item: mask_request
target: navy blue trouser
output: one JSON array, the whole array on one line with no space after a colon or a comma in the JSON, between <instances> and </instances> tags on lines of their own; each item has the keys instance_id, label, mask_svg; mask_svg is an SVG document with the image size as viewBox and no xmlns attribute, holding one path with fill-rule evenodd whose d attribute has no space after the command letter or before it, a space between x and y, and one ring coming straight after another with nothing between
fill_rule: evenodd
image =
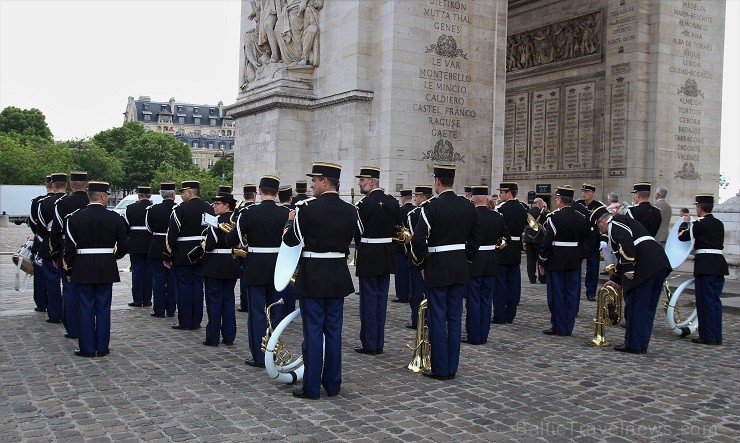
<instances>
[{"instance_id":1,"label":"navy blue trouser","mask_svg":"<svg viewBox=\"0 0 740 443\"><path fill-rule=\"evenodd\" d=\"M85 353L102 352L109 351L111 319L112 284L78 284L76 289L79 296L80 333L78 339L80 351Z\"/></svg>"},{"instance_id":2,"label":"navy blue trouser","mask_svg":"<svg viewBox=\"0 0 740 443\"><path fill-rule=\"evenodd\" d=\"M307 395L316 397L320 395L320 385L324 387L328 395L332 396L338 394L341 386L342 376L341 367L342 357L341 352L344 298L340 297L332 298L316 298L300 296L298 298L301 314L304 340L302 345L304 365L303 388Z\"/></svg>"},{"instance_id":3,"label":"navy blue trouser","mask_svg":"<svg viewBox=\"0 0 740 443\"><path fill-rule=\"evenodd\" d=\"M397 266L397 270L394 276L394 280L397 299L408 302L410 294L410 282L409 261L408 256L404 253L395 252Z\"/></svg>"},{"instance_id":4,"label":"navy blue trouser","mask_svg":"<svg viewBox=\"0 0 740 443\"><path fill-rule=\"evenodd\" d=\"M415 268L410 268L410 294L409 299L411 310L411 325L413 328L417 328L417 323L419 307L420 304L425 297L425 293L424 280L420 270Z\"/></svg>"},{"instance_id":5,"label":"navy blue trouser","mask_svg":"<svg viewBox=\"0 0 740 443\"><path fill-rule=\"evenodd\" d=\"M280 293L276 291L273 284L266 285L248 285L249 297L248 328L248 344L250 352L255 363L264 363L264 353L261 349L261 342L267 330L267 318L265 312L267 306L278 301L280 297ZM278 324L277 320L282 316L281 306L275 306L271 311L271 315L270 319L274 329Z\"/></svg>"},{"instance_id":6,"label":"navy blue trouser","mask_svg":"<svg viewBox=\"0 0 740 443\"><path fill-rule=\"evenodd\" d=\"M454 285L442 287L426 288L428 304L428 317L429 337L432 349L431 358L432 372L439 376L446 376L456 373L459 365L459 361L462 321L463 296L465 292L465 284Z\"/></svg>"},{"instance_id":7,"label":"navy blue trouser","mask_svg":"<svg viewBox=\"0 0 740 443\"><path fill-rule=\"evenodd\" d=\"M626 327L624 345L631 349L638 350L647 350L651 335L657 306L663 291L663 285L668 272L661 270L641 283L637 286L623 293L624 301L624 312Z\"/></svg>"},{"instance_id":8,"label":"navy blue trouser","mask_svg":"<svg viewBox=\"0 0 740 443\"><path fill-rule=\"evenodd\" d=\"M133 302L138 303L150 304L152 300L152 286L153 282L152 277L152 270L147 254L130 254L132 277L132 290Z\"/></svg>"},{"instance_id":9,"label":"navy blue trouser","mask_svg":"<svg viewBox=\"0 0 740 443\"><path fill-rule=\"evenodd\" d=\"M245 265L246 261L244 258L239 258L240 268L240 310L249 310L249 287L246 283L246 277L245 279L246 269Z\"/></svg>"},{"instance_id":10,"label":"navy blue trouser","mask_svg":"<svg viewBox=\"0 0 740 443\"><path fill-rule=\"evenodd\" d=\"M153 311L155 315L166 315L173 316L176 309L176 280L174 271L165 267L161 259L150 259L152 279L153 305Z\"/></svg>"},{"instance_id":11,"label":"navy blue trouser","mask_svg":"<svg viewBox=\"0 0 740 443\"><path fill-rule=\"evenodd\" d=\"M559 334L571 334L574 327L578 306L578 301L580 297L580 268L575 270L557 271L546 271L547 304L551 315L550 319L552 330Z\"/></svg>"},{"instance_id":12,"label":"navy blue trouser","mask_svg":"<svg viewBox=\"0 0 740 443\"><path fill-rule=\"evenodd\" d=\"M33 294L34 300L36 307L40 310L47 310L47 294L45 277L43 267L36 264L35 260L33 266L34 271L33 280L33 285L34 289Z\"/></svg>"},{"instance_id":13,"label":"navy blue trouser","mask_svg":"<svg viewBox=\"0 0 740 443\"><path fill-rule=\"evenodd\" d=\"M179 325L184 328L192 328L200 326L203 316L204 292L203 286L202 269L202 265L186 266L181 265L179 266L173 266L177 284L177 309Z\"/></svg>"},{"instance_id":14,"label":"navy blue trouser","mask_svg":"<svg viewBox=\"0 0 740 443\"><path fill-rule=\"evenodd\" d=\"M75 337L79 337L79 299L76 288L76 284L72 283L67 280L67 272L61 269L60 273L62 277L63 290L64 294L62 298L62 316L63 324L68 335Z\"/></svg>"},{"instance_id":15,"label":"navy blue trouser","mask_svg":"<svg viewBox=\"0 0 740 443\"><path fill-rule=\"evenodd\" d=\"M587 298L596 298L599 272L599 251L587 253L586 262L585 285L585 290Z\"/></svg>"},{"instance_id":16,"label":"navy blue trouser","mask_svg":"<svg viewBox=\"0 0 740 443\"><path fill-rule=\"evenodd\" d=\"M695 278L695 295L698 320L698 329L700 338L708 341L722 341L722 304L720 300L720 296L724 285L724 275L697 275Z\"/></svg>"},{"instance_id":17,"label":"navy blue trouser","mask_svg":"<svg viewBox=\"0 0 740 443\"><path fill-rule=\"evenodd\" d=\"M509 265L500 263L497 277L497 289L494 294L493 305L493 323L512 323L516 315L518 305L520 301L521 283L521 273L519 264L515 264Z\"/></svg>"},{"instance_id":18,"label":"navy blue trouser","mask_svg":"<svg viewBox=\"0 0 740 443\"><path fill-rule=\"evenodd\" d=\"M218 344L221 336L225 343L233 343L235 339L237 330L235 308L235 295L234 291L237 280L224 280L208 277L204 277L206 299L206 307L208 315L208 322L206 328L206 336L205 341L209 344Z\"/></svg>"},{"instance_id":19,"label":"navy blue trouser","mask_svg":"<svg viewBox=\"0 0 740 443\"><path fill-rule=\"evenodd\" d=\"M57 322L61 321L62 313L62 303L61 280L60 272L51 259L44 258L42 261L43 272L47 291L47 308L48 318L52 321Z\"/></svg>"},{"instance_id":20,"label":"navy blue trouser","mask_svg":"<svg viewBox=\"0 0 740 443\"><path fill-rule=\"evenodd\" d=\"M384 331L387 313L388 294L390 281L390 275L380 275L382 276L359 277L360 293L360 317L361 321L360 332L360 339L363 348L371 351L382 350L384 346Z\"/></svg>"},{"instance_id":21,"label":"navy blue trouser","mask_svg":"<svg viewBox=\"0 0 740 443\"><path fill-rule=\"evenodd\" d=\"M495 276L473 276L466 285L466 332L469 343L474 344L486 344L489 333L491 321L492 304L495 288Z\"/></svg>"}]
</instances>

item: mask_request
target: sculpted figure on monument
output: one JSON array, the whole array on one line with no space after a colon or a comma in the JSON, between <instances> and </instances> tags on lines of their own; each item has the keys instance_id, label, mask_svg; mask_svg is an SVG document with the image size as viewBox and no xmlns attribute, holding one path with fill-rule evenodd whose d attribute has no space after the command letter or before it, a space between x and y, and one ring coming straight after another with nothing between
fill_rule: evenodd
<instances>
[{"instance_id":1,"label":"sculpted figure on monument","mask_svg":"<svg viewBox=\"0 0 740 443\"><path fill-rule=\"evenodd\" d=\"M241 88L243 90L260 75L264 66L268 63L270 55L269 45L265 44L259 45L258 31L260 28L260 5L253 2L253 8L251 13L248 18L256 21L256 27L245 32L244 47L244 76Z\"/></svg>"},{"instance_id":2,"label":"sculpted figure on monument","mask_svg":"<svg viewBox=\"0 0 740 443\"><path fill-rule=\"evenodd\" d=\"M304 28L302 40L303 48L301 60L297 64L301 66L308 65L319 66L319 39L317 38L319 31L318 21L319 17L319 11L323 6L324 0L303 0L303 3L306 4L304 14Z\"/></svg>"},{"instance_id":3,"label":"sculpted figure on monument","mask_svg":"<svg viewBox=\"0 0 740 443\"><path fill-rule=\"evenodd\" d=\"M260 45L268 44L270 49L271 55L268 63L274 63L279 61L280 57L280 50L275 30L278 19L277 15L279 10L281 10L281 5L284 0L261 0L260 11L258 43Z\"/></svg>"}]
</instances>

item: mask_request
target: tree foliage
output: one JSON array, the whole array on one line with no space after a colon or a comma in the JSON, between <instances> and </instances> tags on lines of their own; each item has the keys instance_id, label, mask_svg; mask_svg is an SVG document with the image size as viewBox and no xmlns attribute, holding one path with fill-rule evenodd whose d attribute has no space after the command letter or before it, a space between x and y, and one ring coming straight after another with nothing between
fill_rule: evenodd
<instances>
[{"instance_id":1,"label":"tree foliage","mask_svg":"<svg viewBox=\"0 0 740 443\"><path fill-rule=\"evenodd\" d=\"M44 140L52 140L52 134L46 122L45 117L39 110L34 108L26 110L11 106L4 108L0 113L0 133L17 136L21 138L34 137L38 137Z\"/></svg>"},{"instance_id":2,"label":"tree foliage","mask_svg":"<svg viewBox=\"0 0 740 443\"><path fill-rule=\"evenodd\" d=\"M128 122L119 127L99 132L91 140L109 153L113 154L124 151L128 142L131 140L137 139L143 135L146 131L143 125L138 122Z\"/></svg>"},{"instance_id":3,"label":"tree foliage","mask_svg":"<svg viewBox=\"0 0 740 443\"><path fill-rule=\"evenodd\" d=\"M218 193L218 188L221 182L219 177L214 177L209 171L197 167L191 164L188 168L184 169L174 167L170 165L162 165L156 172L151 182L152 191L158 192L160 183L169 181L176 182L178 189L183 181L195 180L200 182L200 195L203 200L209 200Z\"/></svg>"},{"instance_id":4,"label":"tree foliage","mask_svg":"<svg viewBox=\"0 0 740 443\"><path fill-rule=\"evenodd\" d=\"M222 155L214 164L209 171L212 176L217 178L220 183L233 183L234 159L233 152L222 153Z\"/></svg>"},{"instance_id":5,"label":"tree foliage","mask_svg":"<svg viewBox=\"0 0 740 443\"><path fill-rule=\"evenodd\" d=\"M166 165L178 170L187 170L193 167L189 147L168 134L163 134L150 131L146 131L138 137L127 140L122 155L122 161L124 172L121 189L132 190L139 185L151 183L157 170L161 167Z\"/></svg>"}]
</instances>

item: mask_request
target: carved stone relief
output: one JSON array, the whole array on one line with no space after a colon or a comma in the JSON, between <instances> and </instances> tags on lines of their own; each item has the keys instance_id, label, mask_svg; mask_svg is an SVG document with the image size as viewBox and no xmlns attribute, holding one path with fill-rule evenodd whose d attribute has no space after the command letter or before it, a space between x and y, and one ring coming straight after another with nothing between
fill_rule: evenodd
<instances>
[{"instance_id":1,"label":"carved stone relief","mask_svg":"<svg viewBox=\"0 0 740 443\"><path fill-rule=\"evenodd\" d=\"M459 153L455 152L451 142L446 139L439 139L436 143L433 149L426 151L423 155L422 160L428 160L451 163L452 162L460 162L465 163L464 156Z\"/></svg>"}]
</instances>

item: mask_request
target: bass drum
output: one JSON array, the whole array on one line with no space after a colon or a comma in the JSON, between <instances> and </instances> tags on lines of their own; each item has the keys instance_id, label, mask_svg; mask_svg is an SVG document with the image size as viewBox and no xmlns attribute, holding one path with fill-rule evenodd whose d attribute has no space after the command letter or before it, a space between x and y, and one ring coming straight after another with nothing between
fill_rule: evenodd
<instances>
[{"instance_id":1,"label":"bass drum","mask_svg":"<svg viewBox=\"0 0 740 443\"><path fill-rule=\"evenodd\" d=\"M682 319L680 313L676 306L679 298L685 289L694 284L695 280L692 278L679 285L670 298L666 307L666 318L667 324L673 333L682 337L695 333L698 326L697 311L695 308L693 311L687 318Z\"/></svg>"},{"instance_id":2,"label":"bass drum","mask_svg":"<svg viewBox=\"0 0 740 443\"><path fill-rule=\"evenodd\" d=\"M300 315L300 307L283 319L273 331L268 342L265 352L265 368L270 378L279 382L291 384L302 379L304 370L304 365L302 356L288 362L277 362L276 358L278 354L283 354L278 347L282 348L284 346L280 338L283 332L294 319Z\"/></svg>"}]
</instances>

